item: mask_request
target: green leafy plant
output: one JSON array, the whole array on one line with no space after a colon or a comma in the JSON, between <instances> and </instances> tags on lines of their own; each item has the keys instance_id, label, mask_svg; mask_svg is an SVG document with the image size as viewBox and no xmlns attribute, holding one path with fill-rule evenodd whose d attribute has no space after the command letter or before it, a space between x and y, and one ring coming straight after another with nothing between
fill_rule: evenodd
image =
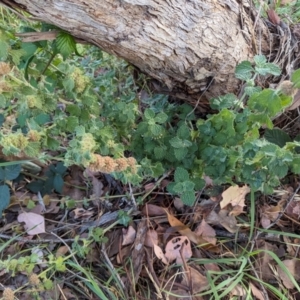
<instances>
[{"instance_id":1,"label":"green leafy plant","mask_svg":"<svg viewBox=\"0 0 300 300\"><path fill-rule=\"evenodd\" d=\"M21 164L17 163L0 163L0 215L2 215L2 211L9 205L10 199L10 193L9 188L7 184L7 182L11 181L15 179L20 175L21 169Z\"/></svg>"},{"instance_id":2,"label":"green leafy plant","mask_svg":"<svg viewBox=\"0 0 300 300\"><path fill-rule=\"evenodd\" d=\"M195 184L190 180L188 171L182 168L178 167L175 171L174 176L174 180L175 182L169 184L167 188L169 192L180 195L181 199L185 205L193 205L195 201L195 194L194 187L195 189Z\"/></svg>"},{"instance_id":3,"label":"green leafy plant","mask_svg":"<svg viewBox=\"0 0 300 300\"><path fill-rule=\"evenodd\" d=\"M36 193L40 192L43 195L51 193L53 189L58 193L62 193L62 189L64 184L63 176L64 176L67 170L67 169L62 162L58 162L58 163L54 165L54 164L50 165L48 169L45 174L46 175L46 179L44 180L40 179L36 181L33 181L28 184L27 183L27 188L33 192Z\"/></svg>"}]
</instances>

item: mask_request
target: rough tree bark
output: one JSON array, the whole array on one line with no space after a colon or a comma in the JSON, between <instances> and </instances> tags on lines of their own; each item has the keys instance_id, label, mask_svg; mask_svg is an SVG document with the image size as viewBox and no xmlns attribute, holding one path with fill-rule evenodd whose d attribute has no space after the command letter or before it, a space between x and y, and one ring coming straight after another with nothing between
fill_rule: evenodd
<instances>
[{"instance_id":1,"label":"rough tree bark","mask_svg":"<svg viewBox=\"0 0 300 300\"><path fill-rule=\"evenodd\" d=\"M238 88L238 82L234 77L234 69L238 62L251 59L259 50L266 53L269 44L266 27L259 19L251 15L252 8L247 1L237 0L94 0L0 0L4 4L14 8L22 8L45 22L53 24L69 32L74 36L85 40L98 46L105 51L123 58L154 78L164 83L170 90L183 91L190 94L199 93L209 86L207 93L208 98L230 92L235 92Z\"/></svg>"}]
</instances>

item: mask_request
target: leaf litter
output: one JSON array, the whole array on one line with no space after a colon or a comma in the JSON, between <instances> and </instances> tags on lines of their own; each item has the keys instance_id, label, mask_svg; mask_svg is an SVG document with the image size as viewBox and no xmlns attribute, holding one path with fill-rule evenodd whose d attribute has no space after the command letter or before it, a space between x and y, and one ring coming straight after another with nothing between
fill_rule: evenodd
<instances>
[{"instance_id":1,"label":"leaf litter","mask_svg":"<svg viewBox=\"0 0 300 300\"><path fill-rule=\"evenodd\" d=\"M29 250L31 254L36 256L39 267L34 267L34 271L38 274L52 265L48 252L41 246L33 248L31 243L45 245L54 253L54 257L62 261L56 261L56 269L64 269L64 259L74 252L77 236L80 241L78 250L85 259L82 264L90 264L98 278L109 278L113 271L114 279L111 286L122 287L122 294L139 299L147 285L157 291L150 299L178 299L187 297L206 300L211 289L222 285L229 290L225 298L244 297L250 292L255 299L265 299L266 292L260 282L271 284L276 281L291 293L297 293L297 287L285 270L299 282L299 246L300 236L279 235L281 231L287 232L298 225L300 207L297 195L290 201L294 191L291 186L276 192L272 198L258 197L255 218L256 224L262 229L273 230L266 233L257 232L250 248L247 235L251 221L249 217L250 203L248 196L250 189L246 186L230 186L222 192L211 197L204 192L203 198L193 207L186 207L179 198L156 196L157 188L164 196L165 188L150 182L144 190L152 199L147 201L139 210L132 211L133 204L129 197L124 197L127 191L127 187L100 174L74 169L65 179L65 185L76 184L75 194L71 187L63 188L65 193L75 197L70 200L55 193L43 196L43 207L35 200L32 208L28 208L31 199L38 199L34 193L28 193L26 202L17 202L24 197L19 190L14 196L13 204L5 211L6 217L11 222L2 228L2 238L10 237L14 239L13 226L18 226L20 235L4 253L4 257L18 256L17 248L21 245ZM240 266L235 260L247 248L252 268L248 266L247 272L254 277L249 281L245 277L233 284ZM61 292L71 296L74 292L66 282L61 284ZM7 273L3 264L0 271L0 280L7 280L11 270ZM124 225L119 213L129 211L128 223ZM105 272L99 273L98 269L91 265L96 264L105 264ZM84 190L83 180L88 180L91 184L91 190ZM273 255L279 258L286 269L283 269ZM108 192L115 197L108 201L106 196ZM53 297L53 291L49 285L48 296ZM87 292L86 299L92 299L92 295ZM46 296L40 291L41 299ZM15 212L19 216L14 220ZM85 247L83 241L89 241ZM85 203L83 193L87 196ZM134 190L135 194L141 190ZM120 274L117 270L123 270ZM117 223L110 227L113 222Z\"/></svg>"}]
</instances>

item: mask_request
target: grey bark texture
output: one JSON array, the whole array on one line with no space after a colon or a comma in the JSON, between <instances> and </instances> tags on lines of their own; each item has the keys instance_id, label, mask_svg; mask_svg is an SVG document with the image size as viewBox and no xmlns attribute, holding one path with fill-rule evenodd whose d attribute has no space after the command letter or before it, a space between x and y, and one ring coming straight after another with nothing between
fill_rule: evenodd
<instances>
[{"instance_id":1,"label":"grey bark texture","mask_svg":"<svg viewBox=\"0 0 300 300\"><path fill-rule=\"evenodd\" d=\"M207 98L238 91L239 82L234 78L234 70L236 65L243 60L251 60L258 50L266 51L268 47L266 31L259 18L250 17L252 9L248 1L228 0L85 0L0 0L7 5L23 9L47 23L53 24L69 32L74 36L85 40L112 54L123 58L138 68L143 72L164 83L171 91L183 91L188 94L198 94L202 91L212 82L207 92Z\"/></svg>"}]
</instances>

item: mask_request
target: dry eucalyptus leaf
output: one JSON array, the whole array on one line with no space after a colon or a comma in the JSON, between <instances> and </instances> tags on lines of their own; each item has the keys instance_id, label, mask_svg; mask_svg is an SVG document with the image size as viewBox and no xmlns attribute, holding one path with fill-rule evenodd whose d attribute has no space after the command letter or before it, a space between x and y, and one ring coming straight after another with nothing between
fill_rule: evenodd
<instances>
[{"instance_id":1,"label":"dry eucalyptus leaf","mask_svg":"<svg viewBox=\"0 0 300 300\"><path fill-rule=\"evenodd\" d=\"M254 296L259 300L264 300L265 298L263 292L258 289L252 282L250 282L250 286L253 296Z\"/></svg>"},{"instance_id":2,"label":"dry eucalyptus leaf","mask_svg":"<svg viewBox=\"0 0 300 300\"><path fill-rule=\"evenodd\" d=\"M300 281L300 261L297 259L292 259L288 260L281 261L286 267L289 270L290 274L295 280L298 284ZM291 289L295 288L294 284L293 283L290 279L287 274L284 270L283 271L279 265L277 269L280 278L287 289Z\"/></svg>"},{"instance_id":3,"label":"dry eucalyptus leaf","mask_svg":"<svg viewBox=\"0 0 300 300\"><path fill-rule=\"evenodd\" d=\"M175 228L180 234L188 237L190 241L198 245L199 244L206 244L207 242L202 238L196 235L189 227L185 225L175 217L168 213L167 216L168 216L168 220L171 226Z\"/></svg>"},{"instance_id":4,"label":"dry eucalyptus leaf","mask_svg":"<svg viewBox=\"0 0 300 300\"><path fill-rule=\"evenodd\" d=\"M147 204L143 207L142 212L143 214L148 217L153 217L166 215L166 209L163 208L159 206L151 204Z\"/></svg>"},{"instance_id":5,"label":"dry eucalyptus leaf","mask_svg":"<svg viewBox=\"0 0 300 300\"><path fill-rule=\"evenodd\" d=\"M215 230L203 219L199 226L198 225L194 232L199 236L200 236L205 240L211 244L214 245L216 245L217 241L216 237L215 239L216 234Z\"/></svg>"},{"instance_id":6,"label":"dry eucalyptus leaf","mask_svg":"<svg viewBox=\"0 0 300 300\"><path fill-rule=\"evenodd\" d=\"M223 209L224 210L220 210L219 215L220 224L230 232L232 233L236 233L238 230L237 222L234 216L230 216L228 215L229 213L228 211Z\"/></svg>"},{"instance_id":7,"label":"dry eucalyptus leaf","mask_svg":"<svg viewBox=\"0 0 300 300\"><path fill-rule=\"evenodd\" d=\"M162 250L159 246L154 244L153 246L154 252L158 259L160 259L164 264L168 265L168 261L165 256Z\"/></svg>"},{"instance_id":8,"label":"dry eucalyptus leaf","mask_svg":"<svg viewBox=\"0 0 300 300\"><path fill-rule=\"evenodd\" d=\"M151 229L149 229L146 234L146 236L144 244L146 246L152 248L154 244L157 245L158 245L158 234L155 230Z\"/></svg>"},{"instance_id":9,"label":"dry eucalyptus leaf","mask_svg":"<svg viewBox=\"0 0 300 300\"><path fill-rule=\"evenodd\" d=\"M209 288L209 284L207 278L200 273L200 272L193 268L189 266L188 265L186 273L185 271L184 273L183 280L181 283L187 286L191 286L192 288L193 294L199 293L208 289Z\"/></svg>"},{"instance_id":10,"label":"dry eucalyptus leaf","mask_svg":"<svg viewBox=\"0 0 300 300\"><path fill-rule=\"evenodd\" d=\"M122 229L123 233L123 239L122 246L128 245L133 243L135 240L136 235L136 231L131 225L126 229L124 228Z\"/></svg>"},{"instance_id":11,"label":"dry eucalyptus leaf","mask_svg":"<svg viewBox=\"0 0 300 300\"><path fill-rule=\"evenodd\" d=\"M34 235L42 233L46 232L45 231L45 224L44 217L40 215L34 213L28 212L30 213L23 212L25 213L21 213L18 217L18 222L24 222L25 224L24 226L26 230L29 235Z\"/></svg>"},{"instance_id":12,"label":"dry eucalyptus leaf","mask_svg":"<svg viewBox=\"0 0 300 300\"><path fill-rule=\"evenodd\" d=\"M173 262L175 259L177 264L182 264L183 262L183 258L186 262L192 255L191 245L188 238L184 236L178 236L180 237L175 237L168 242L165 248L165 256L169 263Z\"/></svg>"}]
</instances>

